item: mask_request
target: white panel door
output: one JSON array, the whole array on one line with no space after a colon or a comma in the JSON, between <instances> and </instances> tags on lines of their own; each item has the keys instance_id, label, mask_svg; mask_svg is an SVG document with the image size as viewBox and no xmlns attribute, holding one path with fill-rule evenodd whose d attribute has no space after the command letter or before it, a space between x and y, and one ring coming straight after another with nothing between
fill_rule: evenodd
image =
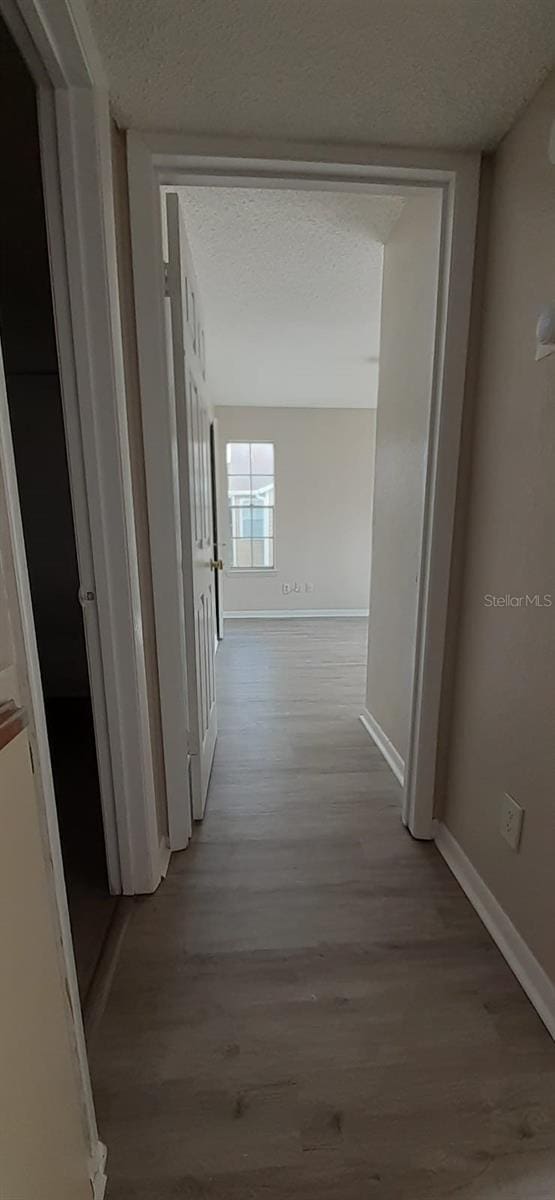
<instances>
[{"instance_id":1,"label":"white panel door","mask_svg":"<svg viewBox=\"0 0 555 1200\"><path fill-rule=\"evenodd\" d=\"M204 334L201 324L198 291L178 196L174 193L166 197L168 237L168 293L170 300L182 536L182 562L186 628L188 705L189 711L192 807L195 820L203 817L217 733L217 715L215 681L215 654L216 636L214 575L217 565L213 557L212 503L210 459L210 420L206 400L204 374Z\"/></svg>"}]
</instances>

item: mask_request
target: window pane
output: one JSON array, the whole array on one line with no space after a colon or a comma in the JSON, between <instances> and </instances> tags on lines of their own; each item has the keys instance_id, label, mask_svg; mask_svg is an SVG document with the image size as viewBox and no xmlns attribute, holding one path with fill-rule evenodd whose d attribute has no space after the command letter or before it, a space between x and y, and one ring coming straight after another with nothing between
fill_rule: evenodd
<instances>
[{"instance_id":1,"label":"window pane","mask_svg":"<svg viewBox=\"0 0 555 1200\"><path fill-rule=\"evenodd\" d=\"M230 512L232 537L243 538L251 537L252 523L252 509L248 506L239 505L241 506L230 506Z\"/></svg>"},{"instance_id":2,"label":"window pane","mask_svg":"<svg viewBox=\"0 0 555 1200\"><path fill-rule=\"evenodd\" d=\"M249 474L251 470L250 461L250 443L228 443L227 448L227 470L230 475L236 474L238 475Z\"/></svg>"},{"instance_id":3,"label":"window pane","mask_svg":"<svg viewBox=\"0 0 555 1200\"><path fill-rule=\"evenodd\" d=\"M251 470L254 475L274 475L274 448L272 443L252 443L251 448Z\"/></svg>"},{"instance_id":4,"label":"window pane","mask_svg":"<svg viewBox=\"0 0 555 1200\"><path fill-rule=\"evenodd\" d=\"M273 567L273 539L269 538L263 539L253 539L252 547L253 551L253 567Z\"/></svg>"},{"instance_id":5,"label":"window pane","mask_svg":"<svg viewBox=\"0 0 555 1200\"><path fill-rule=\"evenodd\" d=\"M264 539L273 537L274 509L263 506L254 507L246 506L230 506L230 514L231 534L232 538L255 538Z\"/></svg>"},{"instance_id":6,"label":"window pane","mask_svg":"<svg viewBox=\"0 0 555 1200\"><path fill-rule=\"evenodd\" d=\"M242 514L244 510L240 507L230 507L230 515L231 537L240 537L242 533Z\"/></svg>"},{"instance_id":7,"label":"window pane","mask_svg":"<svg viewBox=\"0 0 555 1200\"><path fill-rule=\"evenodd\" d=\"M253 508L245 506L237 510L237 531L236 536L250 539L253 535Z\"/></svg>"},{"instance_id":8,"label":"window pane","mask_svg":"<svg viewBox=\"0 0 555 1200\"><path fill-rule=\"evenodd\" d=\"M252 476L252 504L273 506L274 502L274 481L272 476L264 475Z\"/></svg>"},{"instance_id":9,"label":"window pane","mask_svg":"<svg viewBox=\"0 0 555 1200\"><path fill-rule=\"evenodd\" d=\"M250 477L247 475L230 475L228 482L228 495L231 503L237 503L243 501L250 504Z\"/></svg>"},{"instance_id":10,"label":"window pane","mask_svg":"<svg viewBox=\"0 0 555 1200\"><path fill-rule=\"evenodd\" d=\"M265 538L272 538L274 535L274 509L267 507L260 507L253 510L256 514L257 520L261 523L258 527L261 536Z\"/></svg>"},{"instance_id":11,"label":"window pane","mask_svg":"<svg viewBox=\"0 0 555 1200\"><path fill-rule=\"evenodd\" d=\"M234 568L249 568L253 566L252 555L252 545L250 537L248 538L233 538L232 543L232 563Z\"/></svg>"},{"instance_id":12,"label":"window pane","mask_svg":"<svg viewBox=\"0 0 555 1200\"><path fill-rule=\"evenodd\" d=\"M251 516L251 536L254 538L260 538L265 539L273 536L273 509L260 506L254 507L250 510Z\"/></svg>"}]
</instances>

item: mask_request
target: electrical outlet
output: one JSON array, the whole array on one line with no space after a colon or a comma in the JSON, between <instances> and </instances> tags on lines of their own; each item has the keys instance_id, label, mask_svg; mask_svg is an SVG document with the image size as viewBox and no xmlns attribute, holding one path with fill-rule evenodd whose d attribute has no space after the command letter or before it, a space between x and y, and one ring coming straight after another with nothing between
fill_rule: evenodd
<instances>
[{"instance_id":1,"label":"electrical outlet","mask_svg":"<svg viewBox=\"0 0 555 1200\"><path fill-rule=\"evenodd\" d=\"M283 583L282 586L282 592L285 596L286 595L290 594L291 590L291 585L288 583Z\"/></svg>"},{"instance_id":2,"label":"electrical outlet","mask_svg":"<svg viewBox=\"0 0 555 1200\"><path fill-rule=\"evenodd\" d=\"M295 582L293 585L292 589L295 593L299 593L302 591L302 587L299 583Z\"/></svg>"},{"instance_id":3,"label":"electrical outlet","mask_svg":"<svg viewBox=\"0 0 555 1200\"><path fill-rule=\"evenodd\" d=\"M506 793L503 799L501 810L500 832L502 836L513 850L518 851L520 845L524 815L524 810L513 797Z\"/></svg>"}]
</instances>

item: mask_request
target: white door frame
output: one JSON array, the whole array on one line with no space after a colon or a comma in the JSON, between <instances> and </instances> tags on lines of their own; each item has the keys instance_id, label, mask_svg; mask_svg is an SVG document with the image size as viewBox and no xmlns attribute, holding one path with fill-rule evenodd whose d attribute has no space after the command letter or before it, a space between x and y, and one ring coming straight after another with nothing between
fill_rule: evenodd
<instances>
[{"instance_id":1,"label":"white door frame","mask_svg":"<svg viewBox=\"0 0 555 1200\"><path fill-rule=\"evenodd\" d=\"M163 541L174 547L178 531L172 407L161 399L170 396L162 322L164 293L159 188L164 185L235 186L373 191L407 194L417 189L434 187L442 192L442 218L436 332L417 620L416 645L409 742L405 773L403 820L415 838L432 838L437 746L461 422L463 404L479 184L480 155L437 151L264 144L243 141L130 131L128 135L128 161L140 383L144 430L151 545L155 583L155 613L157 629L175 631L183 618L177 605L179 561L173 552L157 560L156 547ZM184 698L163 720L171 722L164 739L186 745L186 714ZM177 658L160 665L160 688L175 698L183 689Z\"/></svg>"},{"instance_id":2,"label":"white door frame","mask_svg":"<svg viewBox=\"0 0 555 1200\"><path fill-rule=\"evenodd\" d=\"M167 867L168 847L159 840L151 745L128 433L117 270L112 175L110 113L106 79L81 0L0 0L0 8L38 89L39 132L62 396L82 601L84 612L110 885L112 891L130 894L154 891Z\"/></svg>"}]
</instances>

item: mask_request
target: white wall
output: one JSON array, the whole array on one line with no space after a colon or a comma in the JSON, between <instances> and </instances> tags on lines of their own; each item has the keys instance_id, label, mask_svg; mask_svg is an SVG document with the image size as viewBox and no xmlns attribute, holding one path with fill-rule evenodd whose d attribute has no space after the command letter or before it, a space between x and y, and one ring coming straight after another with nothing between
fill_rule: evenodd
<instances>
[{"instance_id":1,"label":"white wall","mask_svg":"<svg viewBox=\"0 0 555 1200\"><path fill-rule=\"evenodd\" d=\"M384 250L384 260L373 520L367 691L366 707L404 761L407 750L423 508L439 251L439 198L432 194L409 199Z\"/></svg>"},{"instance_id":2,"label":"white wall","mask_svg":"<svg viewBox=\"0 0 555 1200\"><path fill-rule=\"evenodd\" d=\"M553 734L555 673L555 356L535 362L535 325L541 307L555 298L555 167L547 159L548 136L555 112L555 77L553 73L500 147L494 159L484 300L481 309L481 344L476 395L465 556L446 797L442 819L549 975L555 982L555 740ZM499 835L500 806L506 790L527 810L520 853L513 853ZM553 607L488 607L483 597L552 593Z\"/></svg>"},{"instance_id":3,"label":"white wall","mask_svg":"<svg viewBox=\"0 0 555 1200\"><path fill-rule=\"evenodd\" d=\"M0 793L2 820L0 843L0 904L2 915L0 1013L1 1064L0 1079L0 1195L20 1200L54 1197L58 1200L90 1200L89 1159L73 1044L69 1002L60 961L60 932L55 904L52 865L45 842L44 816L38 806L26 730L0 750ZM0 700L29 698L24 668L15 648L21 646L21 627L14 601L15 581L7 529L5 494L0 474Z\"/></svg>"},{"instance_id":4,"label":"white wall","mask_svg":"<svg viewBox=\"0 0 555 1200\"><path fill-rule=\"evenodd\" d=\"M220 536L229 542L226 483L225 450L226 441L272 441L275 446L276 498L275 571L248 574L224 573L224 608L225 612L292 610L367 610L368 603L375 416L374 410L299 408L259 408L251 407L221 407L217 409L219 448L218 488ZM282 583L300 583L302 592L283 595ZM224 561L229 562L230 546L224 547ZM304 584L313 583L313 591L305 592Z\"/></svg>"}]
</instances>

